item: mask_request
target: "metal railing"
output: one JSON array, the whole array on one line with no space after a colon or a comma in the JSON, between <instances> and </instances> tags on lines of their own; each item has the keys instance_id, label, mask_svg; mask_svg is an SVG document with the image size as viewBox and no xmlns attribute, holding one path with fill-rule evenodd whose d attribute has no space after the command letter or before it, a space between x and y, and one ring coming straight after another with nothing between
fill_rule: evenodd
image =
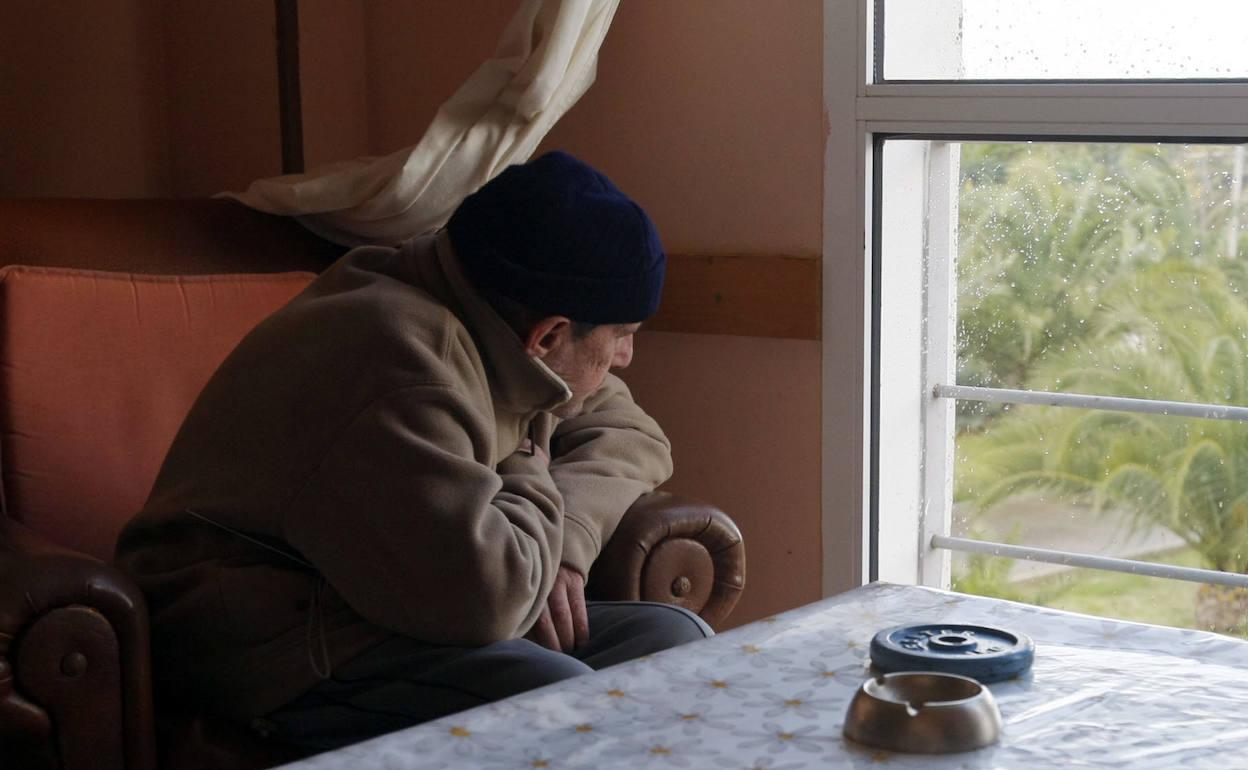
<instances>
[{"instance_id":1,"label":"metal railing","mask_svg":"<svg viewBox=\"0 0 1248 770\"><path fill-rule=\"evenodd\" d=\"M1248 421L1248 407L1132 398L952 385L936 385L933 390L934 397L997 403L1039 405L1178 416L1206 419ZM930 547L957 551L1147 576L1248 588L1248 575L1205 569L1184 567L1137 560L977 540L938 534L931 537Z\"/></svg>"},{"instance_id":2,"label":"metal railing","mask_svg":"<svg viewBox=\"0 0 1248 770\"><path fill-rule=\"evenodd\" d=\"M933 390L934 396L940 398L1026 405L1041 405L1191 417L1209 419L1248 421L1248 407L1224 405L1068 393L1035 391L953 385L936 385Z\"/></svg>"},{"instance_id":3,"label":"metal railing","mask_svg":"<svg viewBox=\"0 0 1248 770\"><path fill-rule=\"evenodd\" d=\"M1209 583L1248 588L1248 575L1206 569L1183 567L1129 559L1118 558L977 540L943 535L933 535L929 546L949 550L1079 567L1202 583Z\"/></svg>"}]
</instances>

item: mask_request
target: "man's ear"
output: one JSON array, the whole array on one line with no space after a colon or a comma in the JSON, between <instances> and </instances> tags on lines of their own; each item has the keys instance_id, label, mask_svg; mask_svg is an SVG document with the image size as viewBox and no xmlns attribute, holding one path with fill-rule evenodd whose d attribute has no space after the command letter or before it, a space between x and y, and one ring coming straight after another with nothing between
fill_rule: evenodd
<instances>
[{"instance_id":1,"label":"man's ear","mask_svg":"<svg viewBox=\"0 0 1248 770\"><path fill-rule=\"evenodd\" d=\"M560 316L550 316L541 319L533 325L524 339L525 353L543 360L553 351L571 342L572 330L572 321L566 317Z\"/></svg>"}]
</instances>

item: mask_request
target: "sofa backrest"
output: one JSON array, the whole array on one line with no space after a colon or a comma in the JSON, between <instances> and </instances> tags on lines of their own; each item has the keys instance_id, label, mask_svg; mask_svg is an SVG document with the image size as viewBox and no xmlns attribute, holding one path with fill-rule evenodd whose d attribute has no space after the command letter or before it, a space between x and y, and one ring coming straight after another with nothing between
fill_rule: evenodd
<instances>
[{"instance_id":1,"label":"sofa backrest","mask_svg":"<svg viewBox=\"0 0 1248 770\"><path fill-rule=\"evenodd\" d=\"M200 390L222 360L254 325L296 294L342 250L304 233L297 224L217 201L0 201L0 265L0 325L0 511L64 545L109 560L118 529L142 506L172 438ZM243 228L255 226L256 216L262 224L253 242ZM284 247L281 232L289 226L290 246Z\"/></svg>"}]
</instances>

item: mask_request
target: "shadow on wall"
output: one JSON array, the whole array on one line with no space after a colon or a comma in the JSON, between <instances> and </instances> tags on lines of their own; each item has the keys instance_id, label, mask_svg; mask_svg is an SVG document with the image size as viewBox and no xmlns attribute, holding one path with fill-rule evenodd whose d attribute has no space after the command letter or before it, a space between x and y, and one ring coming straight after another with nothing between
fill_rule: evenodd
<instances>
[{"instance_id":1,"label":"shadow on wall","mask_svg":"<svg viewBox=\"0 0 1248 770\"><path fill-rule=\"evenodd\" d=\"M742 530L747 558L746 588L727 624L734 627L820 598L821 561L819 464L819 387L820 347L817 341L645 332L638 335L634 364L621 373L639 403L662 425L673 445L676 472L666 489L713 502L726 510Z\"/></svg>"}]
</instances>

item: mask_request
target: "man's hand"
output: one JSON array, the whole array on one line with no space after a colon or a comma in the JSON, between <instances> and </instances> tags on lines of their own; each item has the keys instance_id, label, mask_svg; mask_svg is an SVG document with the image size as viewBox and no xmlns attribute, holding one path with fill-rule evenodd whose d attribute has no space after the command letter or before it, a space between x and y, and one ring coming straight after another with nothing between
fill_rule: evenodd
<instances>
[{"instance_id":1,"label":"man's hand","mask_svg":"<svg viewBox=\"0 0 1248 770\"><path fill-rule=\"evenodd\" d=\"M561 564L547 602L537 622L528 635L531 640L552 650L567 652L588 642L589 632L584 592L584 579L580 573Z\"/></svg>"}]
</instances>

